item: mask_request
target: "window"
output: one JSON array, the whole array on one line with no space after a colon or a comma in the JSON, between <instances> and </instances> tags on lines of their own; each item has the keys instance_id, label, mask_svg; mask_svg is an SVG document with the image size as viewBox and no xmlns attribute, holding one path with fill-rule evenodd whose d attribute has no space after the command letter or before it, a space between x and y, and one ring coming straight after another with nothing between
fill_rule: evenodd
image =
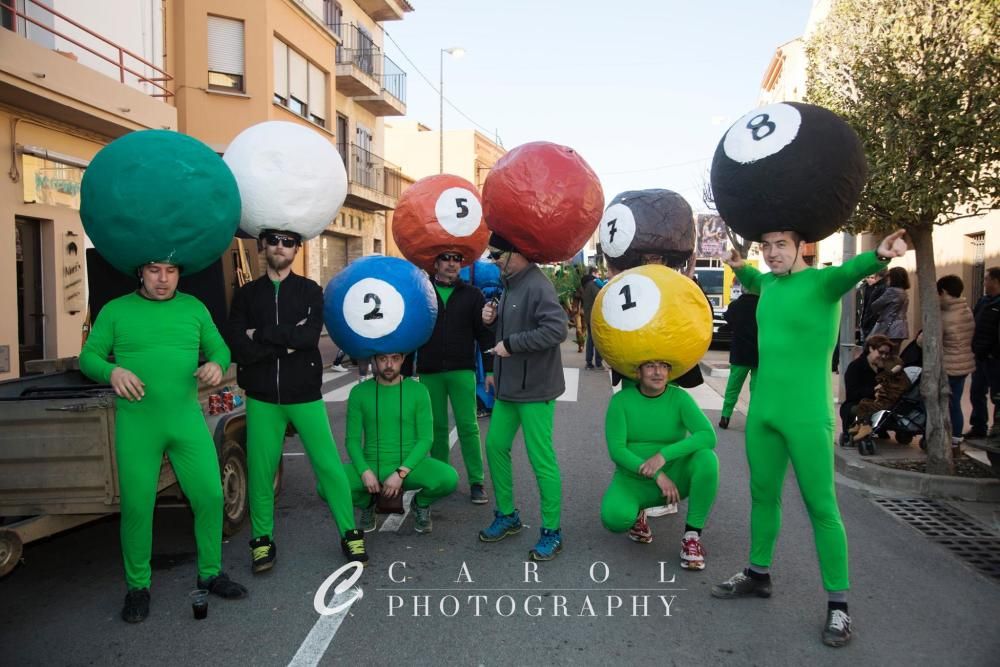
<instances>
[{"instance_id":1,"label":"window","mask_svg":"<svg viewBox=\"0 0 1000 667\"><path fill-rule=\"evenodd\" d=\"M208 15L208 89L235 92L244 92L244 25L243 21Z\"/></svg>"},{"instance_id":2,"label":"window","mask_svg":"<svg viewBox=\"0 0 1000 667\"><path fill-rule=\"evenodd\" d=\"M324 20L327 26L339 37L341 36L341 25L343 21L343 10L340 4L334 0L324 0Z\"/></svg>"},{"instance_id":3,"label":"window","mask_svg":"<svg viewBox=\"0 0 1000 667\"><path fill-rule=\"evenodd\" d=\"M322 127L326 127L327 109L327 73L306 59L276 37L273 44L274 78L274 88L273 99L275 103L284 106L294 113L301 116Z\"/></svg>"},{"instance_id":4,"label":"window","mask_svg":"<svg viewBox=\"0 0 1000 667\"><path fill-rule=\"evenodd\" d=\"M336 134L337 146L346 167L348 166L348 134L349 122L347 117L342 114L338 113L337 118Z\"/></svg>"}]
</instances>

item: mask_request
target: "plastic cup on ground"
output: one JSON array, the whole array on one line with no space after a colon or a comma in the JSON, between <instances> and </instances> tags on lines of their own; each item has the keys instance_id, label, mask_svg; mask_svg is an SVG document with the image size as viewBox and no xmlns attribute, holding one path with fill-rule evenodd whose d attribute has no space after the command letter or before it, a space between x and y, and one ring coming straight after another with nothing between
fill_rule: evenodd
<instances>
[{"instance_id":1,"label":"plastic cup on ground","mask_svg":"<svg viewBox=\"0 0 1000 667\"><path fill-rule=\"evenodd\" d=\"M209 590L198 589L191 592L189 596L191 601L193 614L194 618L198 620L206 619L208 612L208 600Z\"/></svg>"}]
</instances>

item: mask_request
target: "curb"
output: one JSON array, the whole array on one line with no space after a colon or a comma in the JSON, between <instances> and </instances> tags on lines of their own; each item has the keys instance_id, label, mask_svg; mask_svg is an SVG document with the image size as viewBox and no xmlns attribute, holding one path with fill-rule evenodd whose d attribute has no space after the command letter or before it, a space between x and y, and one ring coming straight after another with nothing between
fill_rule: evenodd
<instances>
[{"instance_id":1,"label":"curb","mask_svg":"<svg viewBox=\"0 0 1000 667\"><path fill-rule=\"evenodd\" d=\"M911 493L930 498L979 502L1000 502L1000 479L992 478L979 479L941 476L894 469L879 465L861 457L853 448L845 448L835 445L835 465L836 471L851 479L873 486L905 493Z\"/></svg>"}]
</instances>

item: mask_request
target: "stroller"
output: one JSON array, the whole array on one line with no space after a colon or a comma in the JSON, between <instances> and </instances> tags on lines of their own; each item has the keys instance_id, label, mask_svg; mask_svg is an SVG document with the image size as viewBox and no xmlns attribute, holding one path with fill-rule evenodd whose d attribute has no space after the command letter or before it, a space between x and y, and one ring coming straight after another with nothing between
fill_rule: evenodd
<instances>
[{"instance_id":1,"label":"stroller","mask_svg":"<svg viewBox=\"0 0 1000 667\"><path fill-rule=\"evenodd\" d=\"M911 385L890 409L877 411L871 416L872 432L857 443L859 453L863 456L877 454L876 438L887 438L889 431L893 432L895 441L903 446L912 442L914 436L923 435L926 424L926 412L920 394L919 380L923 369L918 366L908 366L902 370L910 381Z\"/></svg>"}]
</instances>

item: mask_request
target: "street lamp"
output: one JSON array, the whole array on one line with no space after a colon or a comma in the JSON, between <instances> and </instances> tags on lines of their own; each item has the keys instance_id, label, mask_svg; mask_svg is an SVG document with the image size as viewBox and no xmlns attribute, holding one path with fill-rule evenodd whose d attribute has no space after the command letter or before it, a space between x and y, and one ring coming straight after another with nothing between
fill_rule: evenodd
<instances>
[{"instance_id":1,"label":"street lamp","mask_svg":"<svg viewBox=\"0 0 1000 667\"><path fill-rule=\"evenodd\" d=\"M443 152L444 148L443 107L444 100L443 89L443 59L445 52L457 59L465 56L465 50L461 47L452 47L440 50L439 75L439 174L443 174Z\"/></svg>"}]
</instances>

